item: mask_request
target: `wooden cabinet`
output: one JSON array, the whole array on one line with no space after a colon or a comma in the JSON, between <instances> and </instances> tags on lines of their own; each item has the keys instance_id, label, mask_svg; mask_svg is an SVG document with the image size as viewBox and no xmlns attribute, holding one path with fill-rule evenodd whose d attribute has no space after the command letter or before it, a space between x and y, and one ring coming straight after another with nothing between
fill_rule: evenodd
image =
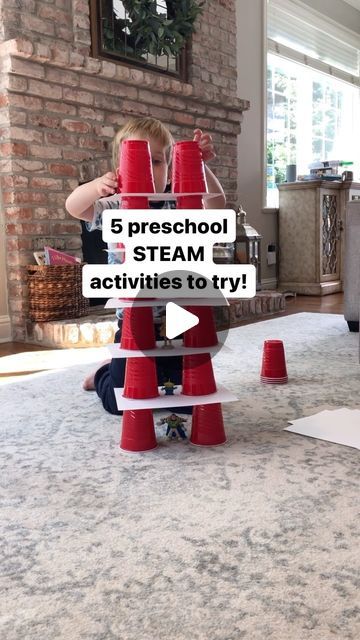
<instances>
[{"instance_id":1,"label":"wooden cabinet","mask_svg":"<svg viewBox=\"0 0 360 640\"><path fill-rule=\"evenodd\" d=\"M345 227L345 210L347 201L360 198L360 183L348 182L333 182L319 180L319 181L287 183L279 184L279 288L307 295L324 295L342 291L345 234L342 232Z\"/></svg>"}]
</instances>

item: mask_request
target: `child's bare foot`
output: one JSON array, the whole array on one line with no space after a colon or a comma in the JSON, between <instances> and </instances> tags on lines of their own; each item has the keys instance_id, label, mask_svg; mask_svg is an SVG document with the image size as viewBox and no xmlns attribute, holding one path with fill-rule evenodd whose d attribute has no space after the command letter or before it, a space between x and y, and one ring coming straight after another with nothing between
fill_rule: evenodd
<instances>
[{"instance_id":1,"label":"child's bare foot","mask_svg":"<svg viewBox=\"0 0 360 640\"><path fill-rule=\"evenodd\" d=\"M95 390L94 378L96 373L100 368L106 364L110 364L111 360L106 360L99 365L95 371L94 371L85 378L82 385L84 390L88 391Z\"/></svg>"}]
</instances>

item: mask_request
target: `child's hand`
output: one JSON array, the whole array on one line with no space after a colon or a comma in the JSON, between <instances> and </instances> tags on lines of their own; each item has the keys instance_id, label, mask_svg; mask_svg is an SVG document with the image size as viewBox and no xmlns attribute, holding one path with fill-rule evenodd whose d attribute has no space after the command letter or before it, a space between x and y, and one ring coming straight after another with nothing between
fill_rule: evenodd
<instances>
[{"instance_id":1,"label":"child's hand","mask_svg":"<svg viewBox=\"0 0 360 640\"><path fill-rule=\"evenodd\" d=\"M216 157L216 155L213 144L211 134L203 134L202 129L194 129L194 136L193 140L199 143L200 149L202 153L202 158L205 163L210 161Z\"/></svg>"},{"instance_id":2,"label":"child's hand","mask_svg":"<svg viewBox=\"0 0 360 640\"><path fill-rule=\"evenodd\" d=\"M117 179L115 173L109 172L94 180L95 185L97 193L99 197L103 197L115 194L117 189Z\"/></svg>"}]
</instances>

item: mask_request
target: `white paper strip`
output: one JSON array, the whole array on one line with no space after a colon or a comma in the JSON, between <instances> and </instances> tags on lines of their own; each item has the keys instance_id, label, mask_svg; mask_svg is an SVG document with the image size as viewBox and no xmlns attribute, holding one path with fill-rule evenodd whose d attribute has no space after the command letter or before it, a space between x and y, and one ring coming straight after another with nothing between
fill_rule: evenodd
<instances>
[{"instance_id":1,"label":"white paper strip","mask_svg":"<svg viewBox=\"0 0 360 640\"><path fill-rule=\"evenodd\" d=\"M146 307L165 306L168 302L172 302L175 300L171 298L163 298L139 300L135 298L134 300L113 298L108 300L105 305L105 309L139 307ZM214 307L221 306L229 306L229 302L225 298L221 299L217 298L176 298L176 303L180 306L210 306Z\"/></svg>"},{"instance_id":2,"label":"white paper strip","mask_svg":"<svg viewBox=\"0 0 360 640\"><path fill-rule=\"evenodd\" d=\"M174 395L165 396L160 386L159 391L162 395L155 398L136 400L123 397L123 388L114 388L118 410L160 409L179 408L179 413L181 407L219 403L223 403L237 401L238 399L235 395L219 384L216 392L210 395L194 396L186 396L181 394L181 384L175 391Z\"/></svg>"},{"instance_id":3,"label":"white paper strip","mask_svg":"<svg viewBox=\"0 0 360 640\"><path fill-rule=\"evenodd\" d=\"M221 343L212 347L204 347L200 348L190 347L184 347L181 340L173 340L172 344L175 348L163 348L163 342L159 341L156 343L158 348L145 350L137 350L121 349L119 344L111 344L107 345L113 359L114 358L159 357L181 356L207 353L214 353L221 349L231 354L232 350Z\"/></svg>"},{"instance_id":4,"label":"white paper strip","mask_svg":"<svg viewBox=\"0 0 360 640\"><path fill-rule=\"evenodd\" d=\"M360 410L356 409L341 408L337 410L325 410L317 414L296 420L291 421L291 426L285 428L285 430L302 435L360 449Z\"/></svg>"},{"instance_id":5,"label":"white paper strip","mask_svg":"<svg viewBox=\"0 0 360 640\"><path fill-rule=\"evenodd\" d=\"M197 192L190 193L118 193L119 199L126 197L143 197L147 198L152 201L173 201L180 197L184 197L201 196L207 198L214 198L219 196L219 193Z\"/></svg>"}]
</instances>

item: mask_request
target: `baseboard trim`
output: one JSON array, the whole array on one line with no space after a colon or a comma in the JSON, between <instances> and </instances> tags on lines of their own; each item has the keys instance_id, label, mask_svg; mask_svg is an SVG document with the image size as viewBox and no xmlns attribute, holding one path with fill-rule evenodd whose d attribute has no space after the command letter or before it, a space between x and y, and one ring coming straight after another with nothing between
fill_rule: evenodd
<instances>
[{"instance_id":1,"label":"baseboard trim","mask_svg":"<svg viewBox=\"0 0 360 640\"><path fill-rule=\"evenodd\" d=\"M312 283L288 282L279 281L279 287L280 291L290 291L301 295L322 296L340 292L344 291L343 290L342 282L339 280L335 281Z\"/></svg>"},{"instance_id":2,"label":"baseboard trim","mask_svg":"<svg viewBox=\"0 0 360 640\"><path fill-rule=\"evenodd\" d=\"M2 315L4 316L0 316L0 343L6 342L10 342L12 338L11 332L11 328L10 317L6 315Z\"/></svg>"},{"instance_id":3,"label":"baseboard trim","mask_svg":"<svg viewBox=\"0 0 360 640\"><path fill-rule=\"evenodd\" d=\"M275 278L269 278L267 279L263 279L261 280L261 284L262 290L276 290L277 288L277 279Z\"/></svg>"}]
</instances>

